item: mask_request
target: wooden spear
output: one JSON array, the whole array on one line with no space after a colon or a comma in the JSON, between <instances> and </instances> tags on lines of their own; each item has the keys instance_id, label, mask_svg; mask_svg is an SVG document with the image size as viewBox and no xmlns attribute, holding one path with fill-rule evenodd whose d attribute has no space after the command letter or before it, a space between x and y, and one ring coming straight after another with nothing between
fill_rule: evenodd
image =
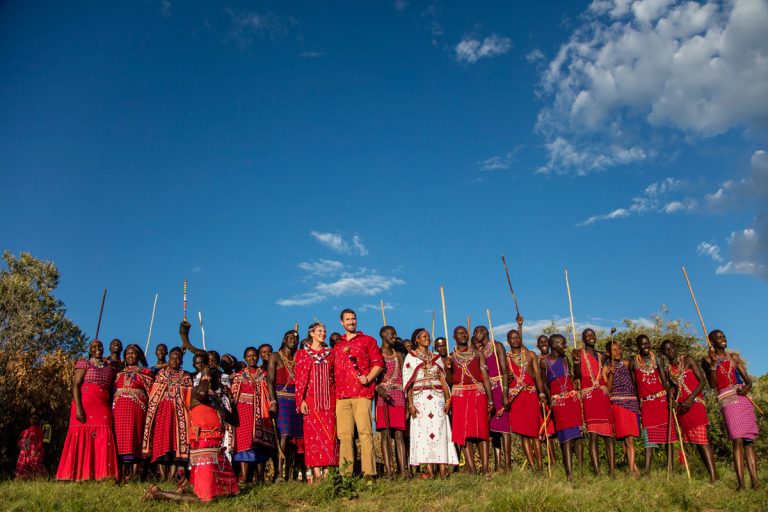
<instances>
[{"instance_id":1,"label":"wooden spear","mask_svg":"<svg viewBox=\"0 0 768 512\"><path fill-rule=\"evenodd\" d=\"M94 339L98 340L99 338L100 326L102 318L103 311L107 289L105 288L103 292L102 300L101 302L99 315L97 325L96 334Z\"/></svg>"},{"instance_id":2,"label":"wooden spear","mask_svg":"<svg viewBox=\"0 0 768 512\"><path fill-rule=\"evenodd\" d=\"M691 479L691 475L684 446L684 443L681 429L679 424L678 419L675 408L673 406L672 411L680 445L683 457L683 461L686 469L687 475L689 482Z\"/></svg>"},{"instance_id":3,"label":"wooden spear","mask_svg":"<svg viewBox=\"0 0 768 512\"><path fill-rule=\"evenodd\" d=\"M187 280L185 279L183 283L183 320L186 321L187 319Z\"/></svg>"},{"instance_id":4,"label":"wooden spear","mask_svg":"<svg viewBox=\"0 0 768 512\"><path fill-rule=\"evenodd\" d=\"M576 337L575 324L572 303L568 274L568 270L565 268L565 277L567 289L569 304L572 328L572 332L574 347L574 351L576 348Z\"/></svg>"},{"instance_id":5,"label":"wooden spear","mask_svg":"<svg viewBox=\"0 0 768 512\"><path fill-rule=\"evenodd\" d=\"M205 340L205 334L202 316L202 314L200 310L198 313L201 330L202 336L202 340L203 350L207 351Z\"/></svg>"},{"instance_id":6,"label":"wooden spear","mask_svg":"<svg viewBox=\"0 0 768 512\"><path fill-rule=\"evenodd\" d=\"M451 352L449 346L450 346L449 339L447 323L446 309L445 300L444 287L441 285L440 289L443 317L444 328L446 341L446 348L447 352Z\"/></svg>"},{"instance_id":7,"label":"wooden spear","mask_svg":"<svg viewBox=\"0 0 768 512\"><path fill-rule=\"evenodd\" d=\"M502 254L501 258L505 269L506 276L510 290L512 295L516 310L517 316L521 316L520 315L517 299L513 288L510 277L507 264L504 256Z\"/></svg>"},{"instance_id":8,"label":"wooden spear","mask_svg":"<svg viewBox=\"0 0 768 512\"><path fill-rule=\"evenodd\" d=\"M148 352L151 337L153 324L158 296L157 292L155 295L150 323L148 336L145 347L145 354L149 353Z\"/></svg>"},{"instance_id":9,"label":"wooden spear","mask_svg":"<svg viewBox=\"0 0 768 512\"><path fill-rule=\"evenodd\" d=\"M387 323L385 311L385 307L383 299L380 302L382 318L383 322L383 326L387 326Z\"/></svg>"}]
</instances>

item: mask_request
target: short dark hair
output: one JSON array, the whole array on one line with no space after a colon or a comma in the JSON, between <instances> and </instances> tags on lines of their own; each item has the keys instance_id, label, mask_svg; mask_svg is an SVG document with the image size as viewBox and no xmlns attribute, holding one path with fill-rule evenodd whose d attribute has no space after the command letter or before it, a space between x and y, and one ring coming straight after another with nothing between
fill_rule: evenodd
<instances>
[{"instance_id":1,"label":"short dark hair","mask_svg":"<svg viewBox=\"0 0 768 512\"><path fill-rule=\"evenodd\" d=\"M259 352L256 348L252 346L248 346L244 351L243 354L243 358L245 359L247 352L253 350L255 353L256 351L257 358L258 360Z\"/></svg>"},{"instance_id":2,"label":"short dark hair","mask_svg":"<svg viewBox=\"0 0 768 512\"><path fill-rule=\"evenodd\" d=\"M339 317L341 321L342 320L343 320L344 315L350 313L356 318L356 314L354 310L348 308L343 310L342 310Z\"/></svg>"},{"instance_id":3,"label":"short dark hair","mask_svg":"<svg viewBox=\"0 0 768 512\"><path fill-rule=\"evenodd\" d=\"M383 336L383 333L388 330L396 331L394 330L396 329L392 326L387 325L382 327L379 332L380 337Z\"/></svg>"}]
</instances>

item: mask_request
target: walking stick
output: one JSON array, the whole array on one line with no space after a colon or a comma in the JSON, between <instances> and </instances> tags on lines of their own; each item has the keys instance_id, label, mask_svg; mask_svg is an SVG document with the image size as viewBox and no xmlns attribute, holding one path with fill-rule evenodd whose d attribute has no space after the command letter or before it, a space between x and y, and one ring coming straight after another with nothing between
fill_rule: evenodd
<instances>
[{"instance_id":1,"label":"walking stick","mask_svg":"<svg viewBox=\"0 0 768 512\"><path fill-rule=\"evenodd\" d=\"M672 442L671 438L672 434L672 424L673 402L670 398L671 398L671 394L666 396L669 402L668 423L667 446L666 445L667 455L667 483L670 478L671 469L672 465Z\"/></svg>"},{"instance_id":2,"label":"walking stick","mask_svg":"<svg viewBox=\"0 0 768 512\"><path fill-rule=\"evenodd\" d=\"M569 283L568 275L568 271L569 270L565 269L565 278L566 282L570 313L571 318L572 330L573 341L574 345L574 349L576 349L576 337L575 324L573 312L572 301Z\"/></svg>"},{"instance_id":3,"label":"walking stick","mask_svg":"<svg viewBox=\"0 0 768 512\"><path fill-rule=\"evenodd\" d=\"M445 300L444 287L441 285L440 289L443 317L444 328L446 341L446 351L450 353L450 347L449 339L447 323L446 309Z\"/></svg>"},{"instance_id":4,"label":"walking stick","mask_svg":"<svg viewBox=\"0 0 768 512\"><path fill-rule=\"evenodd\" d=\"M431 333L430 335L433 340L434 338L434 332L436 316L436 312L434 311L433 311L432 316Z\"/></svg>"},{"instance_id":5,"label":"walking stick","mask_svg":"<svg viewBox=\"0 0 768 512\"><path fill-rule=\"evenodd\" d=\"M471 319L469 314L467 317L467 331L469 335L471 332L471 328L470 330L471 324Z\"/></svg>"},{"instance_id":6,"label":"walking stick","mask_svg":"<svg viewBox=\"0 0 768 512\"><path fill-rule=\"evenodd\" d=\"M103 311L105 300L107 289L105 288L103 293L98 320L97 325L96 334L94 338L96 340L98 340Z\"/></svg>"},{"instance_id":7,"label":"walking stick","mask_svg":"<svg viewBox=\"0 0 768 512\"><path fill-rule=\"evenodd\" d=\"M552 478L551 465L550 454L549 437L546 433L546 421L547 416L545 410L544 403L540 403L544 419L543 427L545 428L545 435L547 454L548 477L551 479ZM538 439L537 442L541 442Z\"/></svg>"},{"instance_id":8,"label":"walking stick","mask_svg":"<svg viewBox=\"0 0 768 512\"><path fill-rule=\"evenodd\" d=\"M145 354L148 353L148 349L149 347L153 324L158 294L156 293L153 305L153 308L151 317L151 321L150 323L148 336L145 347Z\"/></svg>"},{"instance_id":9,"label":"walking stick","mask_svg":"<svg viewBox=\"0 0 768 512\"><path fill-rule=\"evenodd\" d=\"M496 344L493 332L493 327L491 322L490 311L491 310L487 309L487 316L489 325L489 329L491 341L494 350L494 354L496 361L496 363L499 374L499 386L501 389L503 383L502 374L501 363L498 357ZM497 417L501 417L503 414L503 408L501 415L497 410ZM493 386L491 382L491 389L493 389ZM492 397L489 397L489 400L492 400ZM506 392L502 389L502 393Z\"/></svg>"},{"instance_id":10,"label":"walking stick","mask_svg":"<svg viewBox=\"0 0 768 512\"><path fill-rule=\"evenodd\" d=\"M271 420L275 434L276 444L278 452L280 456L284 461L285 459L285 455L282 448L278 431L276 420L273 416ZM276 469L279 471L279 468Z\"/></svg>"},{"instance_id":11,"label":"walking stick","mask_svg":"<svg viewBox=\"0 0 768 512\"><path fill-rule=\"evenodd\" d=\"M187 319L187 280L185 279L183 283L183 320L186 321Z\"/></svg>"},{"instance_id":12,"label":"walking stick","mask_svg":"<svg viewBox=\"0 0 768 512\"><path fill-rule=\"evenodd\" d=\"M706 340L709 348L713 348L708 336L708 332L705 326L701 312L696 300L694 292L689 278L686 271L685 266L682 266L682 270L693 302L702 327L704 335L704 337ZM754 401L749 395L745 395L755 408L761 414L765 414L762 410Z\"/></svg>"},{"instance_id":13,"label":"walking stick","mask_svg":"<svg viewBox=\"0 0 768 512\"><path fill-rule=\"evenodd\" d=\"M679 439L681 449L683 457L683 461L686 469L687 475L689 481L691 480L691 476L686 454L684 446L684 443L682 434L675 409L673 407L672 411Z\"/></svg>"},{"instance_id":14,"label":"walking stick","mask_svg":"<svg viewBox=\"0 0 768 512\"><path fill-rule=\"evenodd\" d=\"M381 311L383 322L383 326L387 326L387 322L385 312L385 307L383 299L380 302Z\"/></svg>"},{"instance_id":15,"label":"walking stick","mask_svg":"<svg viewBox=\"0 0 768 512\"><path fill-rule=\"evenodd\" d=\"M501 258L505 269L506 276L510 290L512 295L516 310L517 316L520 316L520 314L517 300L516 295L513 289L505 257L502 254Z\"/></svg>"}]
</instances>

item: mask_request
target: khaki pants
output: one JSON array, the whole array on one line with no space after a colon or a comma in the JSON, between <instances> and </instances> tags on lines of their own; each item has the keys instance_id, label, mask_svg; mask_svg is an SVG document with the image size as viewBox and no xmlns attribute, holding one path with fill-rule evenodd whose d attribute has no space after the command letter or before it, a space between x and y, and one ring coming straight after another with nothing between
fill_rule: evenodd
<instances>
[{"instance_id":1,"label":"khaki pants","mask_svg":"<svg viewBox=\"0 0 768 512\"><path fill-rule=\"evenodd\" d=\"M337 426L337 433L340 444L340 454L339 465L342 469L346 463L350 463L345 471L351 474L353 463L353 440L354 430L356 425L360 444L361 467L364 475L371 476L376 475L375 458L373 444L371 409L373 400L363 398L349 398L337 400L336 404Z\"/></svg>"}]
</instances>

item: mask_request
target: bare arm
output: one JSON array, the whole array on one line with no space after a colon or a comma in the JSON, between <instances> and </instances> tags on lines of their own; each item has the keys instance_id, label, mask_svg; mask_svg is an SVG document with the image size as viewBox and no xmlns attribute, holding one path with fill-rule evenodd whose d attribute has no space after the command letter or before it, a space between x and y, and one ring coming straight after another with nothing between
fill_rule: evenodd
<instances>
[{"instance_id":1,"label":"bare arm","mask_svg":"<svg viewBox=\"0 0 768 512\"><path fill-rule=\"evenodd\" d=\"M269 399L270 401L269 410L273 417L277 415L278 410L277 406L276 381L276 373L278 368L279 356L277 353L273 353L270 357L268 364L267 379L267 383Z\"/></svg>"},{"instance_id":2,"label":"bare arm","mask_svg":"<svg viewBox=\"0 0 768 512\"><path fill-rule=\"evenodd\" d=\"M509 374L509 368L507 362L506 351L502 343L496 342L498 353L497 357L498 361L497 362L499 369L501 380L503 404L504 410L509 410L510 406L507 390L508 390Z\"/></svg>"},{"instance_id":3,"label":"bare arm","mask_svg":"<svg viewBox=\"0 0 768 512\"><path fill-rule=\"evenodd\" d=\"M86 419L85 413L82 404L82 398L81 387L84 381L86 370L78 368L74 370L72 382L72 394L76 409L76 418L80 423L85 423Z\"/></svg>"},{"instance_id":4,"label":"bare arm","mask_svg":"<svg viewBox=\"0 0 768 512\"><path fill-rule=\"evenodd\" d=\"M182 343L182 348L186 350L190 350L194 355L207 355L207 352L204 350L196 347L192 345L189 339L189 332L191 324L185 320L183 320L180 326L179 332Z\"/></svg>"},{"instance_id":5,"label":"bare arm","mask_svg":"<svg viewBox=\"0 0 768 512\"><path fill-rule=\"evenodd\" d=\"M542 391L546 394L547 401L551 401L551 392L546 377L546 370L547 372L545 360L543 358L539 361L538 365L540 381Z\"/></svg>"}]
</instances>

